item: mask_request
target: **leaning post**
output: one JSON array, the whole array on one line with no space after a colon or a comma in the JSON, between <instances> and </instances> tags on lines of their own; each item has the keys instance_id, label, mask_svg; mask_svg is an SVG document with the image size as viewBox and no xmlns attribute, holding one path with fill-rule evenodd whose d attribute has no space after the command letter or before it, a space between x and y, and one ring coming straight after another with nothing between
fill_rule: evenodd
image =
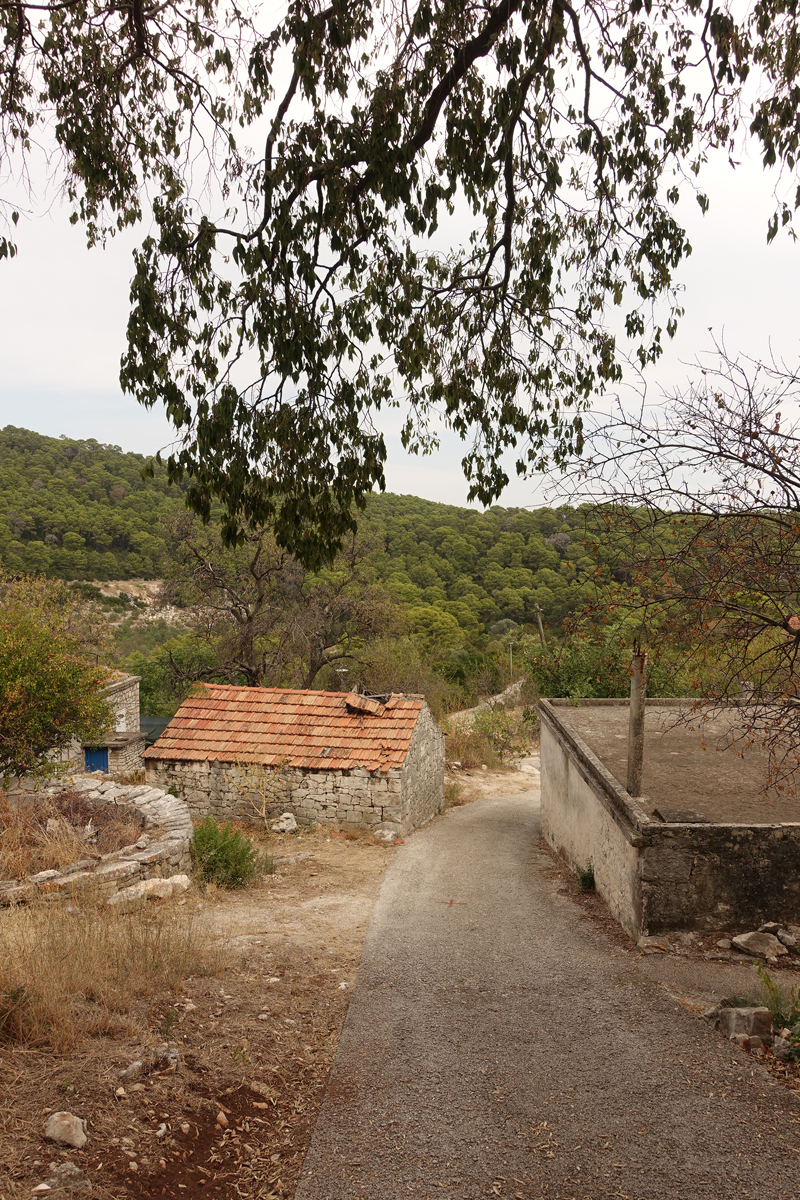
<instances>
[{"instance_id":1,"label":"leaning post","mask_svg":"<svg viewBox=\"0 0 800 1200\"><path fill-rule=\"evenodd\" d=\"M633 797L641 796L644 749L644 735L647 653L636 651L633 656L630 695L628 750L627 792Z\"/></svg>"}]
</instances>

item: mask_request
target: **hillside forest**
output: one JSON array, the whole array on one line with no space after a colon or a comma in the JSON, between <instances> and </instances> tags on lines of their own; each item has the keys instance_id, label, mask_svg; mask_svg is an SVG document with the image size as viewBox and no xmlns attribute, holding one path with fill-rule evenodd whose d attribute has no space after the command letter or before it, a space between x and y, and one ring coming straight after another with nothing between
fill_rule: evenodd
<instances>
[{"instance_id":1,"label":"hillside forest","mask_svg":"<svg viewBox=\"0 0 800 1200\"><path fill-rule=\"evenodd\" d=\"M13 573L41 574L66 581L108 616L107 662L141 674L143 710L167 717L198 679L289 686L423 691L438 711L464 706L528 670L546 686L570 694L625 694L629 637L623 616L606 629L575 615L596 596L597 583L624 587L625 569L599 552L593 529L599 520L595 510L494 508L482 512L407 496L373 494L359 520L359 531L328 569L313 575L277 547L268 530L255 531L234 551L224 547L214 522L207 528L185 511L181 489L169 486L163 465L117 447L7 427L0 432L0 566ZM680 686L671 673L660 682L662 694ZM564 621L572 615L569 637L563 642ZM144 590L141 581L160 581Z\"/></svg>"}]
</instances>

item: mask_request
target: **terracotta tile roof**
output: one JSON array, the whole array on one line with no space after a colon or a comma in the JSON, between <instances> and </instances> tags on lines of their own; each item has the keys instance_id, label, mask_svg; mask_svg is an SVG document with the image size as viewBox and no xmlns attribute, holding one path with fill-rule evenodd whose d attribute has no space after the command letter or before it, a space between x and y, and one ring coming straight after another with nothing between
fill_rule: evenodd
<instances>
[{"instance_id":1,"label":"terracotta tile roof","mask_svg":"<svg viewBox=\"0 0 800 1200\"><path fill-rule=\"evenodd\" d=\"M205 685L183 703L155 744L146 750L144 757L151 760L251 762L273 765L285 758L291 767L329 771L360 767L383 772L403 765L424 700L393 694L385 704L351 693Z\"/></svg>"}]
</instances>

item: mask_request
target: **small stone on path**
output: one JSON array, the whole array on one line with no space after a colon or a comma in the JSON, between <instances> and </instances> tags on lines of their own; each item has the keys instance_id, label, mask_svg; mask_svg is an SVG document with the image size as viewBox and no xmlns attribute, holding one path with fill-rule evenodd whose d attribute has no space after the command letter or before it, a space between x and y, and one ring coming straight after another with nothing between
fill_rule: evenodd
<instances>
[{"instance_id":1,"label":"small stone on path","mask_svg":"<svg viewBox=\"0 0 800 1200\"><path fill-rule=\"evenodd\" d=\"M45 1127L44 1134L45 1139L80 1149L86 1144L85 1122L70 1112L64 1111L49 1114Z\"/></svg>"}]
</instances>

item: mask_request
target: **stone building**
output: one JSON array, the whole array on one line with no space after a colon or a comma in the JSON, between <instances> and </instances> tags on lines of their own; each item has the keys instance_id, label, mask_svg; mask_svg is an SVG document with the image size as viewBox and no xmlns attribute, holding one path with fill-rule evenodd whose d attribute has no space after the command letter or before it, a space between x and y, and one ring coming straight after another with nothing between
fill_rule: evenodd
<instances>
[{"instance_id":1,"label":"stone building","mask_svg":"<svg viewBox=\"0 0 800 1200\"><path fill-rule=\"evenodd\" d=\"M404 833L422 824L442 808L444 797L444 738L422 697L395 694L375 699L350 693L206 685L185 701L158 741L144 752L147 783L182 796L194 818L210 814L218 820L253 817L255 806L261 802L265 818L291 810L299 821L369 827L390 826Z\"/></svg>"},{"instance_id":2,"label":"stone building","mask_svg":"<svg viewBox=\"0 0 800 1200\"><path fill-rule=\"evenodd\" d=\"M112 774L124 774L141 769L145 742L144 734L140 730L139 705L139 676L115 672L103 689L105 697L114 713L113 725L104 736L91 743L81 743L74 741L61 755L61 762L65 769L72 771L101 771Z\"/></svg>"}]
</instances>

